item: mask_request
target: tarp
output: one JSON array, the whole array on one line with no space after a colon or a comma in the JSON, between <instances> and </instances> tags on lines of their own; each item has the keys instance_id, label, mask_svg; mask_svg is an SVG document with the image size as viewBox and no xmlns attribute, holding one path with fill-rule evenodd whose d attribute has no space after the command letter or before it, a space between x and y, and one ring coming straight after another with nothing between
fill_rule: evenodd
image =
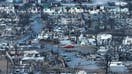
<instances>
[{"instance_id":1,"label":"tarp","mask_svg":"<svg viewBox=\"0 0 132 74\"><path fill-rule=\"evenodd\" d=\"M45 8L50 8L51 4L49 3L43 3L42 7Z\"/></svg>"}]
</instances>

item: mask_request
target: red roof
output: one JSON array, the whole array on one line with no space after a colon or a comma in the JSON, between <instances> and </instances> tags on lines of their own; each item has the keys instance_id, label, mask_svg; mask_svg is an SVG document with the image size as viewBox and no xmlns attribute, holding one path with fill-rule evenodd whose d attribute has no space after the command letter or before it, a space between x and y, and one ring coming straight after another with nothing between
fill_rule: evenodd
<instances>
[{"instance_id":1,"label":"red roof","mask_svg":"<svg viewBox=\"0 0 132 74\"><path fill-rule=\"evenodd\" d=\"M75 46L71 45L68 45L64 46L64 48L73 48Z\"/></svg>"}]
</instances>

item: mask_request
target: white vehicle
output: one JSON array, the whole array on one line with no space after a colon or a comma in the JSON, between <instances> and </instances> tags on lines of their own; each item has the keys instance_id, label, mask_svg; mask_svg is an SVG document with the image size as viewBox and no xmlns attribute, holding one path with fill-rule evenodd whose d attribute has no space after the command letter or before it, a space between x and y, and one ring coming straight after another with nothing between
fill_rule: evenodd
<instances>
[{"instance_id":1,"label":"white vehicle","mask_svg":"<svg viewBox=\"0 0 132 74\"><path fill-rule=\"evenodd\" d=\"M111 62L110 65L110 71L115 72L126 72L127 71L127 67L124 67L126 66L122 63L124 62Z\"/></svg>"},{"instance_id":2,"label":"white vehicle","mask_svg":"<svg viewBox=\"0 0 132 74\"><path fill-rule=\"evenodd\" d=\"M105 55L108 50L109 49L107 49L104 47L100 47L100 49L96 52L101 55Z\"/></svg>"},{"instance_id":3,"label":"white vehicle","mask_svg":"<svg viewBox=\"0 0 132 74\"><path fill-rule=\"evenodd\" d=\"M0 47L3 51L4 49L4 48L8 47L8 43L0 43Z\"/></svg>"},{"instance_id":4,"label":"white vehicle","mask_svg":"<svg viewBox=\"0 0 132 74\"><path fill-rule=\"evenodd\" d=\"M120 6L124 6L128 4L129 3L123 2L115 2L115 5Z\"/></svg>"},{"instance_id":5,"label":"white vehicle","mask_svg":"<svg viewBox=\"0 0 132 74\"><path fill-rule=\"evenodd\" d=\"M39 53L40 52L34 51L24 51L24 55L22 59L22 61L31 60L39 61L43 61L44 59L44 57L41 57Z\"/></svg>"}]
</instances>

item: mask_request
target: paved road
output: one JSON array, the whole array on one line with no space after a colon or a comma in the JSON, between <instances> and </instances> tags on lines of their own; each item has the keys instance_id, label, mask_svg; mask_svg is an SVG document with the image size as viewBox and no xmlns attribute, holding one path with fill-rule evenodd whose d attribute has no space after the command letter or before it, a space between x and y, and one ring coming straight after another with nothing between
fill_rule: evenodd
<instances>
[{"instance_id":1,"label":"paved road","mask_svg":"<svg viewBox=\"0 0 132 74\"><path fill-rule=\"evenodd\" d=\"M0 74L6 74L7 68L7 61L5 57L6 56L1 56L0 54Z\"/></svg>"}]
</instances>

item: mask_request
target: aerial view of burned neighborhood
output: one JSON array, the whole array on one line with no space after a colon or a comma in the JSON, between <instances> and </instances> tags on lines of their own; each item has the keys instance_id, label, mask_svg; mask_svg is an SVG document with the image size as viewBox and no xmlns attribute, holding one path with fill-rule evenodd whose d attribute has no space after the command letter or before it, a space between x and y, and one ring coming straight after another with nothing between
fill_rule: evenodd
<instances>
[{"instance_id":1,"label":"aerial view of burned neighborhood","mask_svg":"<svg viewBox=\"0 0 132 74\"><path fill-rule=\"evenodd\" d=\"M132 74L132 0L0 0L0 74Z\"/></svg>"}]
</instances>

